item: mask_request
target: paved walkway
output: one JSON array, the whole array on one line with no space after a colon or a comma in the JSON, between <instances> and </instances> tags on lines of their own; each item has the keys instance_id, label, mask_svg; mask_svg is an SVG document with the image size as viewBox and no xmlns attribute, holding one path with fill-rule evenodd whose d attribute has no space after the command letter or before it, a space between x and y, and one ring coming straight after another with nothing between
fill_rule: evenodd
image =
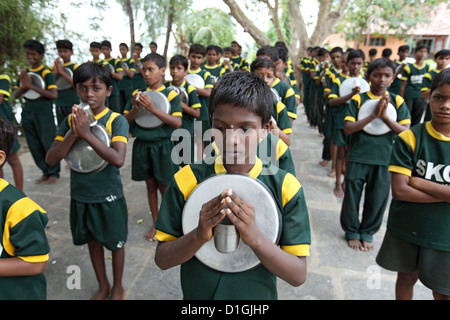
<instances>
[{"instance_id":1,"label":"paved walkway","mask_svg":"<svg viewBox=\"0 0 450 320\"><path fill-rule=\"evenodd\" d=\"M279 299L324 300L394 300L394 289L396 274L382 269L374 262L385 231L386 215L381 229L374 237L374 250L370 252L356 251L348 247L339 223L339 214L342 201L333 195L334 179L327 176L331 166L325 167L318 166L322 150L322 140L316 130L310 129L303 115L303 111L299 111L299 119L295 122L291 148L295 164L297 176L304 189L310 216L312 235L311 255L308 259L308 273L306 283L297 289L278 279ZM62 162L61 179L54 185L35 185L33 181L41 176L25 146L20 157L24 169L25 193L48 211L49 221L46 232L52 249L45 273L48 286L48 300L64 300L87 299L98 289L89 257L87 246L73 246L71 237L69 223L69 203L70 199L69 170L65 169L65 162ZM179 266L163 272L154 264L155 243L148 242L143 237L152 224L146 197L145 184L131 181L131 151L132 141L129 142L126 161L121 172L129 213L129 235L126 247L126 259L123 283L127 293L125 299L182 299L179 278ZM418 283L415 290L415 299L431 300L432 296L429 289ZM105 250L105 259L111 281L111 253ZM13 181L10 166L4 165L5 179ZM77 274L81 275L77 280L73 277Z\"/></svg>"}]
</instances>

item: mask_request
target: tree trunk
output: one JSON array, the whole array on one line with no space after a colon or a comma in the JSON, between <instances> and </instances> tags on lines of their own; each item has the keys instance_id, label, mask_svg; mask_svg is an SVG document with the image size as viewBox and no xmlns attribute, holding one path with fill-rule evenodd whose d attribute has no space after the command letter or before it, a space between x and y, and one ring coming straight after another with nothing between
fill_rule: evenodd
<instances>
[{"instance_id":1,"label":"tree trunk","mask_svg":"<svg viewBox=\"0 0 450 320\"><path fill-rule=\"evenodd\" d=\"M131 1L129 0L125 0L125 9L129 19L130 37L130 39L131 51L133 47L134 49L135 39L134 20L132 7L131 5Z\"/></svg>"},{"instance_id":2,"label":"tree trunk","mask_svg":"<svg viewBox=\"0 0 450 320\"><path fill-rule=\"evenodd\" d=\"M172 26L174 17L174 1L172 0L170 0L170 3L168 15L167 29L166 34L166 38L165 43L163 56L166 57L167 57L168 48L169 44L170 35L172 30Z\"/></svg>"}]
</instances>

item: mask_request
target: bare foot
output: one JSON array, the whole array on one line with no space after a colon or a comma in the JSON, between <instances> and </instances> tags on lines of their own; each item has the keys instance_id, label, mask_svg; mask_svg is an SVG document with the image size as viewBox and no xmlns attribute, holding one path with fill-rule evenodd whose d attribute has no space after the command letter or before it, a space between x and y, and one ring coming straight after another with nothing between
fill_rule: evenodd
<instances>
[{"instance_id":1,"label":"bare foot","mask_svg":"<svg viewBox=\"0 0 450 320\"><path fill-rule=\"evenodd\" d=\"M353 249L356 250L362 250L362 244L360 240L358 239L350 239L352 240L348 240L348 246Z\"/></svg>"},{"instance_id":2,"label":"bare foot","mask_svg":"<svg viewBox=\"0 0 450 320\"><path fill-rule=\"evenodd\" d=\"M344 196L344 191L342 187L342 184L338 185L336 183L336 186L334 190L334 193L336 197L343 198Z\"/></svg>"},{"instance_id":3,"label":"bare foot","mask_svg":"<svg viewBox=\"0 0 450 320\"><path fill-rule=\"evenodd\" d=\"M122 286L119 287L113 287L111 291L111 295L110 299L113 300L124 300L126 292L125 291Z\"/></svg>"},{"instance_id":4,"label":"bare foot","mask_svg":"<svg viewBox=\"0 0 450 320\"><path fill-rule=\"evenodd\" d=\"M321 160L323 161L319 162L319 165L322 166L327 166L328 162L328 160Z\"/></svg>"},{"instance_id":5,"label":"bare foot","mask_svg":"<svg viewBox=\"0 0 450 320\"><path fill-rule=\"evenodd\" d=\"M153 242L151 241L156 241L155 235L156 233L156 231L154 227L152 227L149 231L148 233L144 234L144 236L148 241Z\"/></svg>"},{"instance_id":6,"label":"bare foot","mask_svg":"<svg viewBox=\"0 0 450 320\"><path fill-rule=\"evenodd\" d=\"M110 286L108 284L108 286L103 288L99 288L99 290L89 299L92 300L105 300L109 294L110 290Z\"/></svg>"},{"instance_id":7,"label":"bare foot","mask_svg":"<svg viewBox=\"0 0 450 320\"><path fill-rule=\"evenodd\" d=\"M374 249L374 247L372 243L371 242L363 241L362 242L362 246L361 250L364 251L370 251Z\"/></svg>"},{"instance_id":8,"label":"bare foot","mask_svg":"<svg viewBox=\"0 0 450 320\"><path fill-rule=\"evenodd\" d=\"M35 184L40 184L45 181L49 179L50 178L46 176L42 176L42 177L36 180L35 179Z\"/></svg>"},{"instance_id":9,"label":"bare foot","mask_svg":"<svg viewBox=\"0 0 450 320\"><path fill-rule=\"evenodd\" d=\"M329 174L328 172L328 176L332 178L335 178L335 171L333 168L332 172L331 170Z\"/></svg>"},{"instance_id":10,"label":"bare foot","mask_svg":"<svg viewBox=\"0 0 450 320\"><path fill-rule=\"evenodd\" d=\"M58 180L58 178L53 176L52 176L48 178L46 182L46 184L53 184L57 182Z\"/></svg>"}]
</instances>

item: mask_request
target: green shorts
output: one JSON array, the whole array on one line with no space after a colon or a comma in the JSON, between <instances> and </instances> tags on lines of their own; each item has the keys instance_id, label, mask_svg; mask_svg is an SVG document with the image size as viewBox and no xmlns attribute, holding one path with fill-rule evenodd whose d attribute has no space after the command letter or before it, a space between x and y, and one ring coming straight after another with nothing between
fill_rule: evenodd
<instances>
[{"instance_id":1,"label":"green shorts","mask_svg":"<svg viewBox=\"0 0 450 320\"><path fill-rule=\"evenodd\" d=\"M135 139L132 151L132 180L137 181L144 181L155 177L159 185L168 185L174 175L178 170L178 166L171 160L172 150L174 146L173 141L167 139L155 142L152 142Z\"/></svg>"},{"instance_id":2,"label":"green shorts","mask_svg":"<svg viewBox=\"0 0 450 320\"><path fill-rule=\"evenodd\" d=\"M410 273L418 271L420 281L427 287L436 292L446 295L450 295L450 252L439 251L421 246L399 238L387 231L386 232L382 245L376 258L376 262L382 267L388 270L404 273Z\"/></svg>"},{"instance_id":3,"label":"green shorts","mask_svg":"<svg viewBox=\"0 0 450 320\"><path fill-rule=\"evenodd\" d=\"M97 203L83 203L71 198L70 217L70 221L73 243L76 245L82 245L94 240L100 243L109 250L113 251L123 247L127 240L128 228L127 224L128 216L127 207L125 197L111 202Z\"/></svg>"}]
</instances>

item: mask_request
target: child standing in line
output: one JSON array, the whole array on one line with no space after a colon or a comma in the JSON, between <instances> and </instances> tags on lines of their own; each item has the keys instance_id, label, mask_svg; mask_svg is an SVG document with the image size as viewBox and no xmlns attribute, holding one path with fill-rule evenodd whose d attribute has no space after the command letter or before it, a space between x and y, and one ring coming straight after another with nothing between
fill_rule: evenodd
<instances>
[{"instance_id":1,"label":"child standing in line","mask_svg":"<svg viewBox=\"0 0 450 320\"><path fill-rule=\"evenodd\" d=\"M430 88L430 106L432 117L431 121L417 125L401 133L394 144L389 169L392 174L392 189L393 199L390 207L386 233L381 247L376 259L377 263L384 268L397 272L397 279L395 289L396 299L412 299L414 286L418 278L427 287L431 289L435 299L450 299L450 212L450 179L449 175L450 157L450 68L442 71L434 78Z\"/></svg>"},{"instance_id":2,"label":"child standing in line","mask_svg":"<svg viewBox=\"0 0 450 320\"><path fill-rule=\"evenodd\" d=\"M404 69L407 64L403 63L403 62L409 55L409 47L408 45L404 45L399 47L398 51L398 55L399 59L396 59L394 62L396 66L396 71L394 75L394 79L392 83L388 89L389 92L399 95L400 93L402 82L401 78Z\"/></svg>"},{"instance_id":3,"label":"child standing in line","mask_svg":"<svg viewBox=\"0 0 450 320\"><path fill-rule=\"evenodd\" d=\"M108 107L115 112L120 113L123 107L121 107L119 86L120 82L123 78L123 69L120 60L114 59L111 55L112 49L111 42L107 40L101 41L101 50L104 56L103 61L108 63L112 68L111 75L112 73L112 84L113 90L111 94L107 100L107 107Z\"/></svg>"},{"instance_id":4,"label":"child standing in line","mask_svg":"<svg viewBox=\"0 0 450 320\"><path fill-rule=\"evenodd\" d=\"M360 94L356 94L352 98L345 117L344 133L349 136L349 151L347 169L345 179L345 190L340 219L348 244L352 249L366 251L373 250L372 237L378 230L380 226L389 195L390 187L390 176L388 168L393 142L397 134L410 127L410 115L402 97L388 93L386 90L391 82L395 69L394 65L389 59L381 58L371 62L367 71L370 83L370 91ZM390 130L383 134L368 133L363 129L377 118L381 118ZM373 113L363 119L358 115L362 105L372 99L379 100ZM390 102L396 108L396 120L388 118L387 109ZM365 187L365 194L364 207L360 223L359 219L359 209L362 192Z\"/></svg>"},{"instance_id":5,"label":"child standing in line","mask_svg":"<svg viewBox=\"0 0 450 320\"><path fill-rule=\"evenodd\" d=\"M44 273L49 256L50 247L45 232L45 227L48 222L48 216L44 210L19 190L0 177L0 228L2 235L0 239L0 300L46 300L46 281ZM0 169L5 162L14 143L14 128L10 123L0 117Z\"/></svg>"},{"instance_id":6,"label":"child standing in line","mask_svg":"<svg viewBox=\"0 0 450 320\"><path fill-rule=\"evenodd\" d=\"M91 260L99 286L98 292L91 298L97 300L104 300L110 293L113 300L119 300L124 299L125 291L122 285L122 278L124 266L125 245L128 233L127 222L128 214L119 169L123 164L125 160L127 139L129 130L128 124L124 117L117 113L113 112L105 106L106 97L111 94L112 89L111 84L112 80L110 72L97 63L88 62L79 66L74 72L73 81L81 101L88 104L95 118L99 124L103 125L111 136L111 147L109 147L92 134L89 120L87 115L79 106L75 105L72 112L63 122L59 128L54 142L47 155L46 161L51 165L60 161L66 157L77 138L84 139L101 158L109 163L103 170L89 173L79 173L72 170L70 175L71 183L70 223L73 241L74 245L82 245L87 243ZM113 279L112 289L107 278L104 259L104 247L112 251ZM70 134L65 135L70 129Z\"/></svg>"},{"instance_id":7,"label":"child standing in line","mask_svg":"<svg viewBox=\"0 0 450 320\"><path fill-rule=\"evenodd\" d=\"M134 46L132 57L135 65L135 74L132 80L133 80L133 91L137 89L142 88L146 86L146 83L143 76L142 66L142 62L143 57L141 57L143 46L141 43L136 43Z\"/></svg>"},{"instance_id":8,"label":"child standing in line","mask_svg":"<svg viewBox=\"0 0 450 320\"><path fill-rule=\"evenodd\" d=\"M219 57L220 53L219 51L220 47L213 45L209 45L206 49L206 57L207 63L201 67L210 73L213 85L217 82L217 81L227 70L218 62L220 58Z\"/></svg>"},{"instance_id":9,"label":"child standing in line","mask_svg":"<svg viewBox=\"0 0 450 320\"><path fill-rule=\"evenodd\" d=\"M123 77L119 84L120 108L121 108L119 113L123 113L125 106L132 96L132 92L134 91L133 84L133 80L135 73L136 69L135 68L135 64L133 59L127 57L129 49L127 43L120 43L119 49L121 56L115 61L119 60L121 64L123 71L122 75ZM123 66L126 65L127 67Z\"/></svg>"}]
</instances>

